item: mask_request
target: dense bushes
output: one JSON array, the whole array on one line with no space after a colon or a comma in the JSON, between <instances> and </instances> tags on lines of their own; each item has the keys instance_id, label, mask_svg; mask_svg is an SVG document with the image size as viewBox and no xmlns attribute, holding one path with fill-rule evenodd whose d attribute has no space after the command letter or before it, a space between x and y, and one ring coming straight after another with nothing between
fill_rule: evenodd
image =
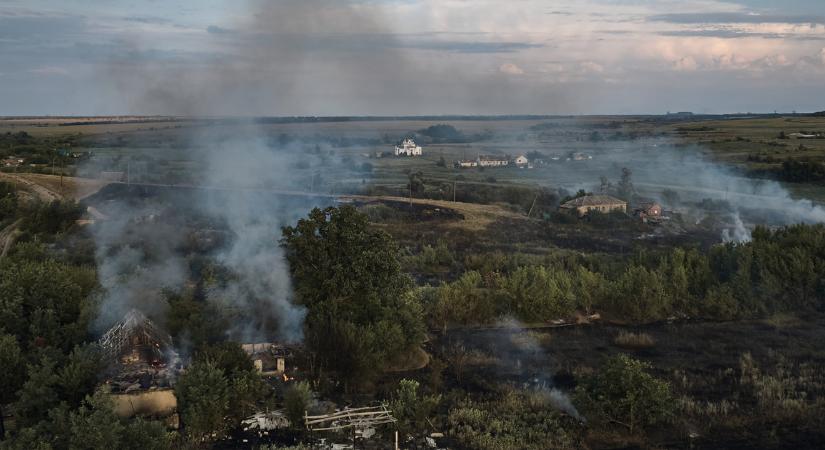
<instances>
[{"instance_id":1,"label":"dense bushes","mask_svg":"<svg viewBox=\"0 0 825 450\"><path fill-rule=\"evenodd\" d=\"M49 203L43 202L36 202L28 205L22 209L21 213L23 220L22 226L24 230L34 234L42 233L53 234L63 232L70 228L76 220L80 218L82 214L82 209L75 201L63 201L55 200Z\"/></svg>"},{"instance_id":2,"label":"dense bushes","mask_svg":"<svg viewBox=\"0 0 825 450\"><path fill-rule=\"evenodd\" d=\"M577 448L578 437L575 427L571 426L568 420L554 408L550 396L544 392L526 392L510 391L504 393L500 399L492 401L463 401L449 413L448 421L450 436L457 440L461 448L469 448L489 450L519 449L530 450L562 448Z\"/></svg>"},{"instance_id":3,"label":"dense bushes","mask_svg":"<svg viewBox=\"0 0 825 450\"><path fill-rule=\"evenodd\" d=\"M818 161L801 160L787 158L779 165L764 169L755 169L751 171L752 176L771 178L782 181L793 182L821 182L825 181L825 164ZM778 162L776 158L768 157L749 157L750 161L769 163Z\"/></svg>"},{"instance_id":4,"label":"dense bushes","mask_svg":"<svg viewBox=\"0 0 825 450\"><path fill-rule=\"evenodd\" d=\"M624 426L632 433L640 428L668 420L674 412L674 404L669 384L654 377L647 372L651 368L650 364L634 359L626 355L621 354L609 359L606 363L596 374L584 378L576 391L576 403L589 420L604 425L618 424Z\"/></svg>"},{"instance_id":5,"label":"dense bushes","mask_svg":"<svg viewBox=\"0 0 825 450\"><path fill-rule=\"evenodd\" d=\"M823 308L825 297L825 225L798 225L774 231L758 227L753 234L753 241L748 243L718 245L706 252L676 248L661 256L641 255L629 261L619 271L607 264L595 269L571 258L548 264L531 264L515 269L506 269L515 258L497 259L505 271L473 260L472 266L484 270L467 272L459 280L439 286L430 314L433 325L441 329L449 324L490 323L508 315L529 322L550 320L571 315L577 309L589 312L594 307L617 319L634 322L645 322L659 320L675 315L719 319L760 316L781 311Z\"/></svg>"}]
</instances>

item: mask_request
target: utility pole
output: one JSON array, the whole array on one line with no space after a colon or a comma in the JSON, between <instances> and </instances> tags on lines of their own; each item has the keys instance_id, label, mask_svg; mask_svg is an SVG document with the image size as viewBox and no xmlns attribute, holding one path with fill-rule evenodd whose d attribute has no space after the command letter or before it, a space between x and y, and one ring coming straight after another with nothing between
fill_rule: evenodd
<instances>
[{"instance_id":1,"label":"utility pole","mask_svg":"<svg viewBox=\"0 0 825 450\"><path fill-rule=\"evenodd\" d=\"M453 188L453 201L455 204L456 200L456 192L457 180L454 179Z\"/></svg>"}]
</instances>

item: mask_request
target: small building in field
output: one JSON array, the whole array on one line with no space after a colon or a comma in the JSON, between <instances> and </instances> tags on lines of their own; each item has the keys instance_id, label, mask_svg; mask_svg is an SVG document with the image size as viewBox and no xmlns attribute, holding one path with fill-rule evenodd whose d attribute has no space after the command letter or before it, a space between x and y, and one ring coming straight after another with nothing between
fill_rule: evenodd
<instances>
[{"instance_id":1,"label":"small building in field","mask_svg":"<svg viewBox=\"0 0 825 450\"><path fill-rule=\"evenodd\" d=\"M292 354L292 350L288 347L274 343L264 342L262 343L249 343L241 344L241 347L250 358L257 372L267 376L276 375L286 377L287 366L286 368L287 359L291 358Z\"/></svg>"},{"instance_id":2,"label":"small building in field","mask_svg":"<svg viewBox=\"0 0 825 450\"><path fill-rule=\"evenodd\" d=\"M24 163L24 159L19 157L12 156L2 160L2 165L5 167L16 167L20 166Z\"/></svg>"},{"instance_id":3,"label":"small building in field","mask_svg":"<svg viewBox=\"0 0 825 450\"><path fill-rule=\"evenodd\" d=\"M454 167L457 168L469 168L478 167L478 160L458 160L454 162Z\"/></svg>"},{"instance_id":4,"label":"small building in field","mask_svg":"<svg viewBox=\"0 0 825 450\"><path fill-rule=\"evenodd\" d=\"M420 156L424 153L422 147L417 145L413 139L404 139L400 146L395 146L394 152L395 156Z\"/></svg>"},{"instance_id":5,"label":"small building in field","mask_svg":"<svg viewBox=\"0 0 825 450\"><path fill-rule=\"evenodd\" d=\"M531 168L532 166L529 161L527 157L523 155L519 155L513 161L516 167L521 168Z\"/></svg>"},{"instance_id":6,"label":"small building in field","mask_svg":"<svg viewBox=\"0 0 825 450\"><path fill-rule=\"evenodd\" d=\"M510 161L509 157L503 156L496 156L482 155L478 157L478 167L505 167L509 165Z\"/></svg>"},{"instance_id":7,"label":"small building in field","mask_svg":"<svg viewBox=\"0 0 825 450\"><path fill-rule=\"evenodd\" d=\"M616 211L626 212L627 208L627 202L608 195L586 195L566 202L560 206L561 209L575 212L580 217L587 215L590 211L597 211L601 213L608 213Z\"/></svg>"},{"instance_id":8,"label":"small building in field","mask_svg":"<svg viewBox=\"0 0 825 450\"><path fill-rule=\"evenodd\" d=\"M589 160L593 159L591 155L585 153L579 152L573 152L567 157L568 161L572 160L573 161L582 161Z\"/></svg>"},{"instance_id":9,"label":"small building in field","mask_svg":"<svg viewBox=\"0 0 825 450\"><path fill-rule=\"evenodd\" d=\"M646 202L641 202L634 206L633 211L633 215L640 218L644 221L647 221L649 219L656 220L661 217L663 212L662 207L660 204L654 201L644 201Z\"/></svg>"}]
</instances>

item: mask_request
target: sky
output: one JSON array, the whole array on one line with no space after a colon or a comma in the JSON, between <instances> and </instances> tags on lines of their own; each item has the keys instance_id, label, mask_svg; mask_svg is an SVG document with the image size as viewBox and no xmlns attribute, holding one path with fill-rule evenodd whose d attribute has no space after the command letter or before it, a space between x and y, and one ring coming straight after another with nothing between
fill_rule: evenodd
<instances>
[{"instance_id":1,"label":"sky","mask_svg":"<svg viewBox=\"0 0 825 450\"><path fill-rule=\"evenodd\" d=\"M825 0L397 0L0 0L0 115L91 115L146 114L227 116L497 114L659 114L674 110L707 113L825 111Z\"/></svg>"}]
</instances>

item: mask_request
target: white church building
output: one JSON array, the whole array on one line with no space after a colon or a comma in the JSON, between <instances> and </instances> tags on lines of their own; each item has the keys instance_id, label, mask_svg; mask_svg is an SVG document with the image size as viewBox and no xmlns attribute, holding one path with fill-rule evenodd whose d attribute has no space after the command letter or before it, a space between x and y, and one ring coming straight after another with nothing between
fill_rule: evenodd
<instances>
[{"instance_id":1,"label":"white church building","mask_svg":"<svg viewBox=\"0 0 825 450\"><path fill-rule=\"evenodd\" d=\"M395 146L395 150L394 152L395 156L420 156L423 154L422 147L416 145L413 139L405 139L400 146Z\"/></svg>"}]
</instances>

